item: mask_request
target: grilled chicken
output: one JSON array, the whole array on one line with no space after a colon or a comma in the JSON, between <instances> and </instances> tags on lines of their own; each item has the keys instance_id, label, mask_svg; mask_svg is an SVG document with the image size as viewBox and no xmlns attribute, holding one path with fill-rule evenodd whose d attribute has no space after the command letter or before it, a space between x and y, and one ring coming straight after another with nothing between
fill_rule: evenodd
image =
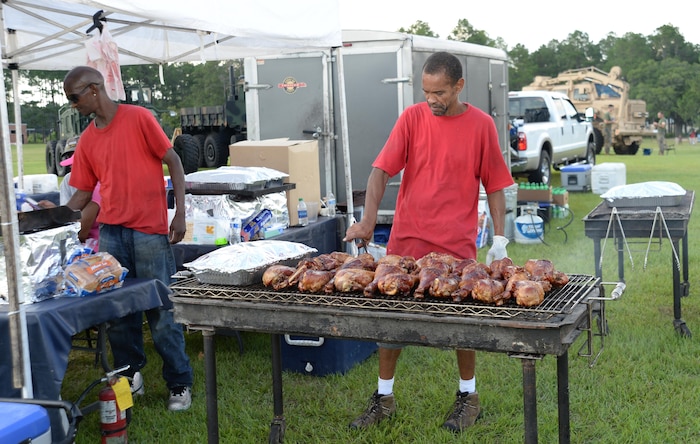
<instances>
[{"instance_id":1,"label":"grilled chicken","mask_svg":"<svg viewBox=\"0 0 700 444\"><path fill-rule=\"evenodd\" d=\"M490 271L489 267L481 263L475 262L463 268L457 290L452 294L453 301L457 302L468 299L471 295L473 287L476 281L483 279L490 278Z\"/></svg>"},{"instance_id":2,"label":"grilled chicken","mask_svg":"<svg viewBox=\"0 0 700 444\"><path fill-rule=\"evenodd\" d=\"M289 284L288 278L293 275L295 271L295 268L282 265L273 265L268 267L263 274L262 279L263 284L267 287L271 287L275 290L286 288Z\"/></svg>"},{"instance_id":3,"label":"grilled chicken","mask_svg":"<svg viewBox=\"0 0 700 444\"><path fill-rule=\"evenodd\" d=\"M346 269L351 268L358 269L362 269L374 271L376 268L377 264L374 258L371 254L367 253L363 253L356 257L350 256L338 269Z\"/></svg>"},{"instance_id":4,"label":"grilled chicken","mask_svg":"<svg viewBox=\"0 0 700 444\"><path fill-rule=\"evenodd\" d=\"M452 298L453 293L459 289L460 277L454 274L445 275L436 277L429 288L429 294L436 298Z\"/></svg>"},{"instance_id":5,"label":"grilled chicken","mask_svg":"<svg viewBox=\"0 0 700 444\"><path fill-rule=\"evenodd\" d=\"M501 305L510 297L505 293L502 281L495 280L488 278L485 279L480 279L475 282L471 294L473 299L490 304Z\"/></svg>"},{"instance_id":6,"label":"grilled chicken","mask_svg":"<svg viewBox=\"0 0 700 444\"><path fill-rule=\"evenodd\" d=\"M438 277L448 275L451 269L447 263L435 262L424 268L420 268L418 275L418 285L414 292L414 298L421 299L425 297L425 291L429 290L434 280Z\"/></svg>"},{"instance_id":7,"label":"grilled chicken","mask_svg":"<svg viewBox=\"0 0 700 444\"><path fill-rule=\"evenodd\" d=\"M380 258L377 261L377 267L383 264L394 265L398 266L403 269L404 272L408 273L412 273L416 270L418 266L414 257L410 256L403 256L391 254Z\"/></svg>"},{"instance_id":8,"label":"grilled chicken","mask_svg":"<svg viewBox=\"0 0 700 444\"><path fill-rule=\"evenodd\" d=\"M339 269L336 273L333 279L333 286L336 291L345 293L352 292L362 292L369 283L373 281L375 273L374 271L358 268L348 268L344 269ZM326 291L328 291L328 284L326 287Z\"/></svg>"},{"instance_id":9,"label":"grilled chicken","mask_svg":"<svg viewBox=\"0 0 700 444\"><path fill-rule=\"evenodd\" d=\"M545 291L540 281L522 280L514 283L513 295L518 305L529 307L536 306L543 303Z\"/></svg>"},{"instance_id":10,"label":"grilled chicken","mask_svg":"<svg viewBox=\"0 0 700 444\"><path fill-rule=\"evenodd\" d=\"M506 258L493 260L490 265L489 264L492 279L500 280L498 279L504 279L503 274L507 267L514 265L511 259L507 257Z\"/></svg>"},{"instance_id":11,"label":"grilled chicken","mask_svg":"<svg viewBox=\"0 0 700 444\"><path fill-rule=\"evenodd\" d=\"M379 292L382 294L390 296L407 297L416 286L418 279L417 275L403 272L396 273L388 273L378 280L377 285Z\"/></svg>"},{"instance_id":12,"label":"grilled chicken","mask_svg":"<svg viewBox=\"0 0 700 444\"><path fill-rule=\"evenodd\" d=\"M381 263L378 261L373 280L364 288L363 293L366 297L370 297L376 294L379 290L378 285L379 281L389 274L406 274L402 268L398 265L390 263Z\"/></svg>"},{"instance_id":13,"label":"grilled chicken","mask_svg":"<svg viewBox=\"0 0 700 444\"><path fill-rule=\"evenodd\" d=\"M326 284L332 279L334 274L332 271L322 270L306 270L301 276L298 283L298 288L300 292L317 293L323 291Z\"/></svg>"},{"instance_id":14,"label":"grilled chicken","mask_svg":"<svg viewBox=\"0 0 700 444\"><path fill-rule=\"evenodd\" d=\"M555 270L552 262L548 260L544 259L529 259L524 265L525 270L532 276L532 280L539 281L547 281L551 283L554 279Z\"/></svg>"}]
</instances>

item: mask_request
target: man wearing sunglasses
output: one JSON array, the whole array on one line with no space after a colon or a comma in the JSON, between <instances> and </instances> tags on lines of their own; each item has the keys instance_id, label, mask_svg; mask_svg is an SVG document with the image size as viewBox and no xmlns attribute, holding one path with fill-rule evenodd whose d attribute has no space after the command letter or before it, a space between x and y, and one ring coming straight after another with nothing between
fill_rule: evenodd
<instances>
[{"instance_id":1,"label":"man wearing sunglasses","mask_svg":"<svg viewBox=\"0 0 700 444\"><path fill-rule=\"evenodd\" d=\"M81 210L90 202L93 190L99 181L102 200L98 221L100 225L100 251L110 252L128 271L128 277L158 279L168 285L177 269L170 245L182 241L186 230L184 208L184 171L180 160L157 121L147 109L138 106L115 103L108 97L100 71L82 65L70 71L64 79L64 90L69 101L82 115L96 115L81 135L74 156L70 182L77 190L67 204L70 208ZM191 404L192 369L185 348L182 326L175 322L169 306L145 311L156 349L163 361L162 374L170 391L168 410L187 410ZM108 330L115 368L130 365L125 375L132 378L132 391L141 395L143 382L139 370L146 365L142 331L143 313L136 313L113 322ZM176 214L168 227L167 203L163 178L162 163L167 164L175 196Z\"/></svg>"}]
</instances>

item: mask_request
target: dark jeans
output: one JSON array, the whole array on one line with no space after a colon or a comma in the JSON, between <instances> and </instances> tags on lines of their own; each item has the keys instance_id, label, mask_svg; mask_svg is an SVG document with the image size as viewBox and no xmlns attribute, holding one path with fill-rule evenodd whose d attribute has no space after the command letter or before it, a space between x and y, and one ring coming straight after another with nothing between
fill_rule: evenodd
<instances>
[{"instance_id":1,"label":"dark jeans","mask_svg":"<svg viewBox=\"0 0 700 444\"><path fill-rule=\"evenodd\" d=\"M175 261L167 236L147 234L120 226L102 224L100 228L100 251L106 251L116 258L124 268L128 269L128 278L151 278L158 279L169 285L171 281L171 277L176 271ZM145 312L151 332L155 348L163 360L162 375L169 389L179 386L193 386L193 374L189 358L185 351L184 336L182 326L175 322L172 311L164 308L156 308ZM128 364L131 368L125 374L130 374L144 367L146 363L146 357L143 346L143 313L139 312L119 319L111 323L108 332L113 355L115 369Z\"/></svg>"}]
</instances>

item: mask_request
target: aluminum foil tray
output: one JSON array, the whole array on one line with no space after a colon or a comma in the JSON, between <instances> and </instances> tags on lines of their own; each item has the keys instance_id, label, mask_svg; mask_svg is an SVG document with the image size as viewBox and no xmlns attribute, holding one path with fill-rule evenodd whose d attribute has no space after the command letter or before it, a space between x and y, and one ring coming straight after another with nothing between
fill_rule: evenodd
<instances>
[{"instance_id":1,"label":"aluminum foil tray","mask_svg":"<svg viewBox=\"0 0 700 444\"><path fill-rule=\"evenodd\" d=\"M266 269L271 266L276 264L285 265L293 267L297 265L300 260L309 255L304 255L298 257L281 261L251 270L240 270L228 273L216 271L199 271L194 273L195 277L200 283L205 284L231 286L249 286L262 283L262 277Z\"/></svg>"},{"instance_id":2,"label":"aluminum foil tray","mask_svg":"<svg viewBox=\"0 0 700 444\"><path fill-rule=\"evenodd\" d=\"M684 196L668 196L646 197L632 198L634 197L614 198L605 199L606 204L610 207L646 207L669 206L677 206L681 204Z\"/></svg>"}]
</instances>

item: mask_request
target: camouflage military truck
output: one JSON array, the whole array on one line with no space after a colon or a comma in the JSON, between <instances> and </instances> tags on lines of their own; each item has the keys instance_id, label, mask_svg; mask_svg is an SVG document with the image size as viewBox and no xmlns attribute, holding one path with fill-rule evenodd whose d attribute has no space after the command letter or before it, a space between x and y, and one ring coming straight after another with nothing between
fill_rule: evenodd
<instances>
[{"instance_id":1,"label":"camouflage military truck","mask_svg":"<svg viewBox=\"0 0 700 444\"><path fill-rule=\"evenodd\" d=\"M233 65L229 70L227 90L227 99L223 105L180 108L180 128L176 130L176 135L173 142L175 149L181 156L186 173L197 171L197 166L210 168L222 166L228 164L229 144L246 139L246 127L244 82L237 79ZM187 155L191 144L197 145L199 154L197 158Z\"/></svg>"},{"instance_id":2,"label":"camouflage military truck","mask_svg":"<svg viewBox=\"0 0 700 444\"><path fill-rule=\"evenodd\" d=\"M536 90L545 90L558 91L567 95L579 112L592 117L596 142L596 154L599 154L604 143L603 115L607 109L609 104L613 104L613 115L614 121L612 129L613 138L612 146L616 154L636 154L644 137L654 137L653 129L647 126L648 114L645 101L629 99L629 84L621 78L621 67L614 66L608 74L594 67L575 69L564 71L556 77L542 76L537 76L531 85L523 87L523 91Z\"/></svg>"}]
</instances>

